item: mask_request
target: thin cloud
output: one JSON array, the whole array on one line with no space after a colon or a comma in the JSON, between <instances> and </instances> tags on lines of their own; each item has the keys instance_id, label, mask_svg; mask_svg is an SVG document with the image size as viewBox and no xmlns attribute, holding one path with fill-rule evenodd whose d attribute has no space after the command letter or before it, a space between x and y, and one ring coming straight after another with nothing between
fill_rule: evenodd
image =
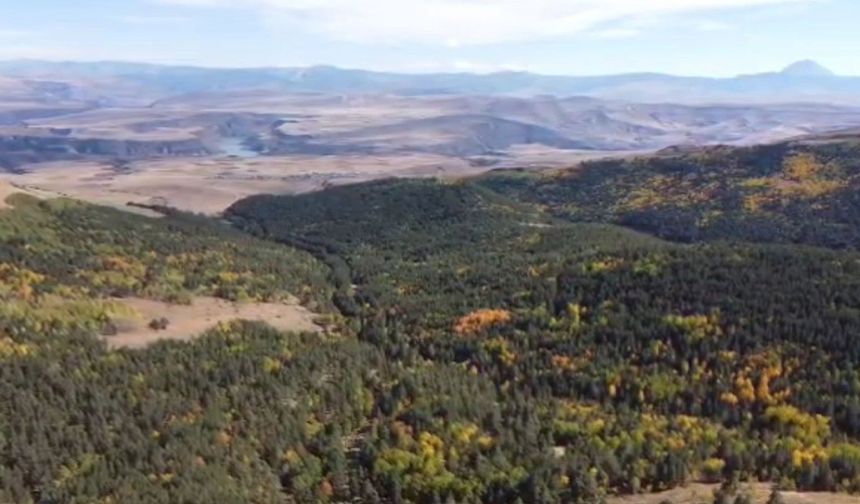
<instances>
[{"instance_id":1,"label":"thin cloud","mask_svg":"<svg viewBox=\"0 0 860 504\"><path fill-rule=\"evenodd\" d=\"M285 21L284 29L298 25L303 29L320 32L333 39L369 44L397 44L414 43L426 45L445 46L456 40L457 46L518 42L568 37L591 31L599 27L606 33L613 34L611 24L635 17L674 15L751 7L815 2L820 0L534 0L527 2L520 0L228 0L153 0L159 3L204 7L249 8L258 10L264 15Z\"/></svg>"}]
</instances>

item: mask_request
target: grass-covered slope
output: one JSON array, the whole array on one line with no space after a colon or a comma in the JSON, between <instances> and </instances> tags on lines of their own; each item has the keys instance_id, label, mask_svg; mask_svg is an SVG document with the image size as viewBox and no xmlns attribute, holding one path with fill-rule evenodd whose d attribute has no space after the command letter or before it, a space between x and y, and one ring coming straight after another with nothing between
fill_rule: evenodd
<instances>
[{"instance_id":1,"label":"grass-covered slope","mask_svg":"<svg viewBox=\"0 0 860 504\"><path fill-rule=\"evenodd\" d=\"M380 397L374 420L377 429L360 439L358 464L382 497L422 503L452 495L459 501L597 502L603 495L666 488L694 479L756 479L809 489L860 490L860 398L855 337L860 329L860 254L778 245L673 244L607 224L565 222L540 212L549 199L530 177L508 178L501 188L488 182L445 184L429 181L382 181L301 196L251 198L233 206L227 216L240 226L269 239L296 244L339 266L342 289L362 339L380 349L404 374ZM520 196L518 203L488 188Z\"/></svg>"}]
</instances>

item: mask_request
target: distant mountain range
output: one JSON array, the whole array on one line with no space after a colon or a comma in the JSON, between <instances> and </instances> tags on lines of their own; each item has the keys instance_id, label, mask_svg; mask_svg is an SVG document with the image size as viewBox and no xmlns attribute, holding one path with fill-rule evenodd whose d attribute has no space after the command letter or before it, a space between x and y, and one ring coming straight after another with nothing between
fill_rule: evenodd
<instances>
[{"instance_id":1,"label":"distant mountain range","mask_svg":"<svg viewBox=\"0 0 860 504\"><path fill-rule=\"evenodd\" d=\"M48 93L59 99L95 99L120 102L155 100L171 96L209 92L260 90L343 94L448 95L581 96L634 102L711 103L753 103L806 102L860 104L860 77L839 76L813 61L797 62L778 72L743 75L731 78L686 77L655 73L637 73L602 76L553 76L522 72L504 72L489 74L452 73L416 74L391 73L330 67L225 69L115 62L53 62L29 60L0 62L0 77L22 79L37 87L36 92Z\"/></svg>"}]
</instances>

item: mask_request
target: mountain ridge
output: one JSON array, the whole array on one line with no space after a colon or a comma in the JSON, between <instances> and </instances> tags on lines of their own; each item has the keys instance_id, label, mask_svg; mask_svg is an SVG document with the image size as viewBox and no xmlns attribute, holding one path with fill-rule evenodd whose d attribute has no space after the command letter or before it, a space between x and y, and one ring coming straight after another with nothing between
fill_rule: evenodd
<instances>
[{"instance_id":1,"label":"mountain ridge","mask_svg":"<svg viewBox=\"0 0 860 504\"><path fill-rule=\"evenodd\" d=\"M80 86L95 82L110 82L113 86L139 94L142 90L160 98L186 93L256 89L268 89L291 92L372 93L407 95L460 94L586 96L599 98L646 102L707 103L730 103L806 101L844 103L860 103L860 76L839 76L812 60L800 60L779 71L727 77L683 76L651 72L582 76L548 75L526 72L500 72L484 74L453 72L415 74L342 68L328 65L301 67L219 68L122 62L56 62L37 60L0 61L0 76L70 83Z\"/></svg>"},{"instance_id":2,"label":"mountain ridge","mask_svg":"<svg viewBox=\"0 0 860 504\"><path fill-rule=\"evenodd\" d=\"M525 75L561 78L583 78L631 76L666 76L680 78L693 78L719 80L758 75L767 75L813 69L830 76L846 78L860 77L860 75L837 74L814 59L799 59L775 71L763 71L747 74L742 73L732 76L714 76L683 74L655 71L637 71L600 74L548 73L521 70L501 70L489 72L452 71L420 72L390 71L341 66L332 64L317 64L293 66L285 66L271 65L240 67L140 62L125 60L62 60L19 58L17 59L0 59L0 69L17 68L40 68L54 67L99 69L106 74L116 74L118 70L132 71L146 69L173 69L221 71L259 71L314 72L333 71L360 72L376 74L423 76L430 75L509 76Z\"/></svg>"}]
</instances>

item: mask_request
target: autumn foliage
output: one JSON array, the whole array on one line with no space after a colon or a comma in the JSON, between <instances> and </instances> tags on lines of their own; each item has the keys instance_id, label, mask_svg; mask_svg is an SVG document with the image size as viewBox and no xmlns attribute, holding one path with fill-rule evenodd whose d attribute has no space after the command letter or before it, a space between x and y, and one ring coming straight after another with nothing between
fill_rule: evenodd
<instances>
[{"instance_id":1,"label":"autumn foliage","mask_svg":"<svg viewBox=\"0 0 860 504\"><path fill-rule=\"evenodd\" d=\"M460 335L473 335L481 331L491 327L506 324L511 321L511 315L509 311L501 309L481 309L468 314L460 318L457 322L454 327L455 332Z\"/></svg>"}]
</instances>

